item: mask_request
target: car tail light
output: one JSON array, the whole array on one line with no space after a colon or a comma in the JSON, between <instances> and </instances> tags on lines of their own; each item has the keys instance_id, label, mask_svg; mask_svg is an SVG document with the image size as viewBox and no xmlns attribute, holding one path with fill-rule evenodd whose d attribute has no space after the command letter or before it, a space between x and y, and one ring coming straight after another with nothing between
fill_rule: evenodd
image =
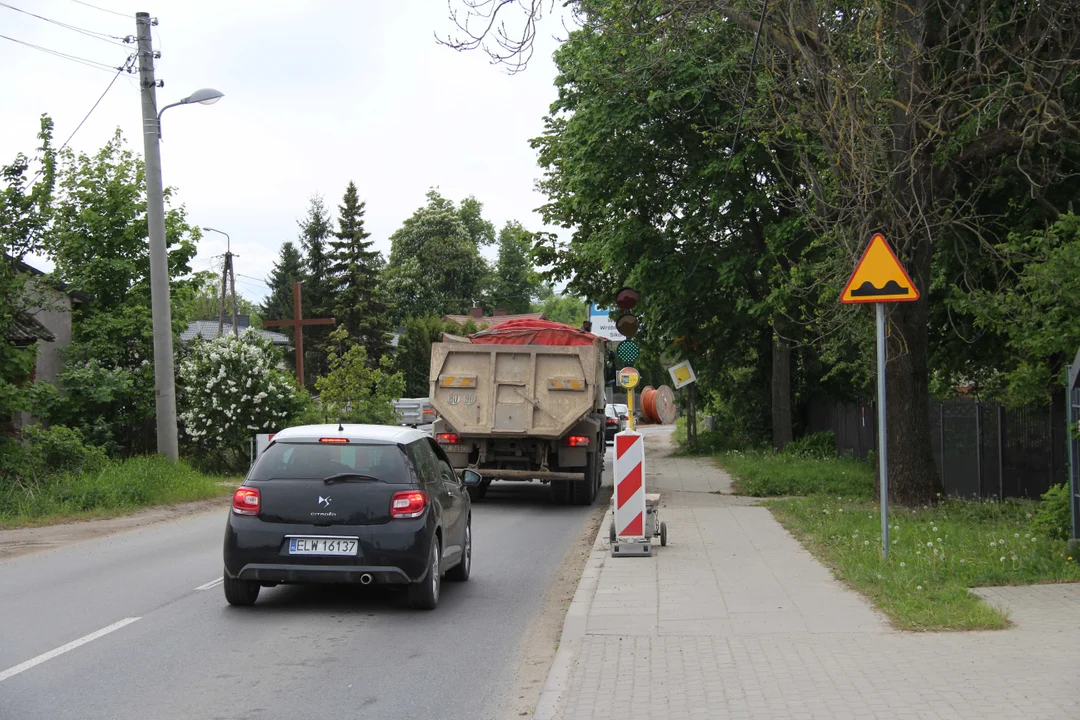
<instances>
[{"instance_id":1,"label":"car tail light","mask_svg":"<svg viewBox=\"0 0 1080 720\"><path fill-rule=\"evenodd\" d=\"M402 519L419 517L425 510L429 501L427 493L420 491L399 491L394 494L392 498L390 513L391 517Z\"/></svg>"},{"instance_id":2,"label":"car tail light","mask_svg":"<svg viewBox=\"0 0 1080 720\"><path fill-rule=\"evenodd\" d=\"M438 442L442 444L449 444L451 445L458 444L460 438L458 434L454 433L438 433L436 437Z\"/></svg>"},{"instance_id":3,"label":"car tail light","mask_svg":"<svg viewBox=\"0 0 1080 720\"><path fill-rule=\"evenodd\" d=\"M606 424L609 425L617 425L618 421L618 419L610 417L606 419Z\"/></svg>"},{"instance_id":4,"label":"car tail light","mask_svg":"<svg viewBox=\"0 0 1080 720\"><path fill-rule=\"evenodd\" d=\"M584 447L590 445L590 439L588 436L578 435L567 436L566 444L571 447Z\"/></svg>"},{"instance_id":5,"label":"car tail light","mask_svg":"<svg viewBox=\"0 0 1080 720\"><path fill-rule=\"evenodd\" d=\"M341 437L331 437L327 438L320 438L319 442L321 443L344 444L348 443L348 439Z\"/></svg>"},{"instance_id":6,"label":"car tail light","mask_svg":"<svg viewBox=\"0 0 1080 720\"><path fill-rule=\"evenodd\" d=\"M244 487L239 487L234 493L232 507L232 512L239 515L258 516L261 504L260 491L256 488Z\"/></svg>"}]
</instances>

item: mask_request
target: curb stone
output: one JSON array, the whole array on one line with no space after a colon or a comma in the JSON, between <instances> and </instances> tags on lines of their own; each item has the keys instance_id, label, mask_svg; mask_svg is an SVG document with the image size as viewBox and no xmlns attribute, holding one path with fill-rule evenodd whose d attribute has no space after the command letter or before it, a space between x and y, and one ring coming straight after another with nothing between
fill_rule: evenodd
<instances>
[{"instance_id":1,"label":"curb stone","mask_svg":"<svg viewBox=\"0 0 1080 720\"><path fill-rule=\"evenodd\" d=\"M565 693L570 684L574 660L586 634L588 617L598 585L600 574L608 554L607 543L608 525L606 519L610 513L606 513L599 529L588 561L567 612L559 644L532 720L557 720Z\"/></svg>"}]
</instances>

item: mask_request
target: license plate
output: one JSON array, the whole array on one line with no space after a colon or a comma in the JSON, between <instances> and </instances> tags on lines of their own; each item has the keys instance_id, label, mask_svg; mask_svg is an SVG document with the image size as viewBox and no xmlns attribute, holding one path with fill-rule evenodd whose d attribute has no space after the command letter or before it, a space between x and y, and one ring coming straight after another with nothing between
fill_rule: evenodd
<instances>
[{"instance_id":1,"label":"license plate","mask_svg":"<svg viewBox=\"0 0 1080 720\"><path fill-rule=\"evenodd\" d=\"M443 445L444 452L451 453L468 453L472 451L472 447L468 445Z\"/></svg>"},{"instance_id":2,"label":"license plate","mask_svg":"<svg viewBox=\"0 0 1080 720\"><path fill-rule=\"evenodd\" d=\"M358 539L353 538L295 537L289 539L289 555L296 555L357 556Z\"/></svg>"}]
</instances>

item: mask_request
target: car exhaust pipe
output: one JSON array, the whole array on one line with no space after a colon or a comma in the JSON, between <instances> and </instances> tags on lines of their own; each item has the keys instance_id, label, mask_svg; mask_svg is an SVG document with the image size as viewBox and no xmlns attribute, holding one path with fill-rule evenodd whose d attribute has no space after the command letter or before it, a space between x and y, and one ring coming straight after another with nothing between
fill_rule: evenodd
<instances>
[{"instance_id":1,"label":"car exhaust pipe","mask_svg":"<svg viewBox=\"0 0 1080 720\"><path fill-rule=\"evenodd\" d=\"M363 573L360 578L360 583L365 586L371 584L374 578L370 573Z\"/></svg>"}]
</instances>

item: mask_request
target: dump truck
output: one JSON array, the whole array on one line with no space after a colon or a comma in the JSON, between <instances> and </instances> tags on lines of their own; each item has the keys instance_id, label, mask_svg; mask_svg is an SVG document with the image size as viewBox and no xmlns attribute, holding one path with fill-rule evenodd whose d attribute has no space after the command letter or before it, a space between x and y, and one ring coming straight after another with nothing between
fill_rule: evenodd
<instances>
[{"instance_id":1,"label":"dump truck","mask_svg":"<svg viewBox=\"0 0 1080 720\"><path fill-rule=\"evenodd\" d=\"M549 483L553 503L587 505L594 503L601 480L604 459L605 395L604 390L605 340L575 327L543 320L523 319L506 322L467 337L444 335L443 340L432 345L428 396L438 416L431 431L456 468L477 470L484 481L471 491L476 499L483 498L493 480Z\"/></svg>"}]
</instances>

